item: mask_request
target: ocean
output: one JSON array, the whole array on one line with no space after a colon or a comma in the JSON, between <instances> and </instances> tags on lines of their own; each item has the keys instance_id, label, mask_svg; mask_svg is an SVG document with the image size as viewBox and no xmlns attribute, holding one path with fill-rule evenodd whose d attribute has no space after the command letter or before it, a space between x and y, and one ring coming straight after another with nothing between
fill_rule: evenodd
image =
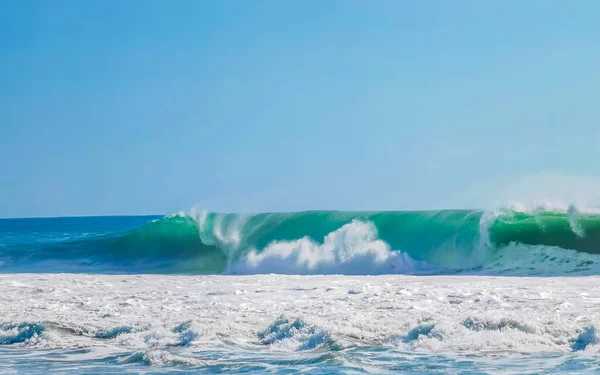
<instances>
[{"instance_id":1,"label":"ocean","mask_svg":"<svg viewBox=\"0 0 600 375\"><path fill-rule=\"evenodd\" d=\"M600 213L569 208L562 210L458 210L387 212L314 211L291 213L225 214L205 212L157 216L0 219L0 373L113 374L131 373L370 374L507 374L600 373L600 319Z\"/></svg>"}]
</instances>

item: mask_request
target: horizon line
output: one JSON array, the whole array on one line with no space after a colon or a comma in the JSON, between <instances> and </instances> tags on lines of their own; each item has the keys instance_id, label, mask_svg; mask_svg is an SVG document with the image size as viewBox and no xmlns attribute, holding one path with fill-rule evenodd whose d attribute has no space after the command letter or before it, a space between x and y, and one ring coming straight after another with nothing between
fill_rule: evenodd
<instances>
[{"instance_id":1,"label":"horizon line","mask_svg":"<svg viewBox=\"0 0 600 375\"><path fill-rule=\"evenodd\" d=\"M256 211L234 212L203 210L199 210L195 212L205 211L209 213L226 214L244 214L249 215L254 214L297 213L320 212L354 212L358 213L362 212L366 213L383 212L416 212L439 211L485 211L484 208L429 208L425 209L389 209L381 210L373 209L367 210L353 209L317 209L295 210L283 211L285 210ZM168 214L112 214L70 215L72 214L61 216L57 215L39 216L17 216L13 217L5 216L0 216L0 220L18 220L41 219L57 219L80 218L105 218L128 217L159 217L174 216L182 213L185 215L186 211L181 210ZM192 210L187 210L188 213Z\"/></svg>"}]
</instances>

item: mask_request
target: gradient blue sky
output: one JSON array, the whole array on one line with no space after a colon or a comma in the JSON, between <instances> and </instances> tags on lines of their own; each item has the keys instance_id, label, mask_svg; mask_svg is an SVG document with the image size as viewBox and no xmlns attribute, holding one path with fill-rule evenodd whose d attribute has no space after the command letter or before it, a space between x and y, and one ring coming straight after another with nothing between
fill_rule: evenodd
<instances>
[{"instance_id":1,"label":"gradient blue sky","mask_svg":"<svg viewBox=\"0 0 600 375\"><path fill-rule=\"evenodd\" d=\"M0 1L0 217L167 213L196 206L219 211L299 210L310 209L409 209L478 206L485 204L472 187L544 172L593 177L600 174L600 2L596 1L259 1L23 1Z\"/></svg>"}]
</instances>

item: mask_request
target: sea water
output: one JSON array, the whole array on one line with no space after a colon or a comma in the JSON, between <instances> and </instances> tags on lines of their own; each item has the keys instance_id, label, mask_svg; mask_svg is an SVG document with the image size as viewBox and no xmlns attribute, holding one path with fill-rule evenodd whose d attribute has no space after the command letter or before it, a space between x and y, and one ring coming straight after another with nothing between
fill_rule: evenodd
<instances>
[{"instance_id":1,"label":"sea water","mask_svg":"<svg viewBox=\"0 0 600 375\"><path fill-rule=\"evenodd\" d=\"M58 373L69 374L128 373L311 373L409 373L475 374L600 373L599 337L600 287L599 260L593 245L599 228L595 214L563 212L450 211L363 213L318 212L244 215L202 213L164 217L128 217L24 219L0 219L0 373Z\"/></svg>"}]
</instances>

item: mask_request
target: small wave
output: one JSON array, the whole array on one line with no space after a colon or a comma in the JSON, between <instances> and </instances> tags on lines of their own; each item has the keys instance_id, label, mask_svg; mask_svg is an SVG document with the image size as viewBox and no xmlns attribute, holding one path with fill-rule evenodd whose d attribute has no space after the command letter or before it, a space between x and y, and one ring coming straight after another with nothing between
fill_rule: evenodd
<instances>
[{"instance_id":1,"label":"small wave","mask_svg":"<svg viewBox=\"0 0 600 375\"><path fill-rule=\"evenodd\" d=\"M37 323L32 323L27 322L18 324L10 323L4 323L0 324L0 345L9 345L19 343L25 343L36 339L42 335L45 329L44 325Z\"/></svg>"},{"instance_id":2,"label":"small wave","mask_svg":"<svg viewBox=\"0 0 600 375\"><path fill-rule=\"evenodd\" d=\"M405 334L399 335L393 335L385 341L389 344L397 346L401 343L405 344L409 344L420 339L427 338L431 338L439 340L443 339L442 332L436 328L436 324L429 322L425 322L419 324L411 329Z\"/></svg>"},{"instance_id":3,"label":"small wave","mask_svg":"<svg viewBox=\"0 0 600 375\"><path fill-rule=\"evenodd\" d=\"M332 339L327 331L319 327L305 323L302 319L290 320L282 316L264 330L260 332L258 336L262 343L281 350L292 351L300 351L313 350L323 348L330 350L336 350L340 346Z\"/></svg>"},{"instance_id":4,"label":"small wave","mask_svg":"<svg viewBox=\"0 0 600 375\"><path fill-rule=\"evenodd\" d=\"M126 326L120 326L111 329L105 330L99 330L95 335L96 338L101 339L113 339L122 334L126 334L130 333L134 331L134 328Z\"/></svg>"},{"instance_id":5,"label":"small wave","mask_svg":"<svg viewBox=\"0 0 600 375\"><path fill-rule=\"evenodd\" d=\"M591 325L583 329L575 338L570 340L571 344L571 349L574 351L581 351L586 350L589 346L594 345L598 345L599 341L598 335L595 326Z\"/></svg>"},{"instance_id":6,"label":"small wave","mask_svg":"<svg viewBox=\"0 0 600 375\"><path fill-rule=\"evenodd\" d=\"M423 323L410 330L407 334L402 337L402 340L405 344L419 339L419 337L424 336L430 338L434 338L441 339L442 337L441 333L435 329L436 325L432 323Z\"/></svg>"}]
</instances>

